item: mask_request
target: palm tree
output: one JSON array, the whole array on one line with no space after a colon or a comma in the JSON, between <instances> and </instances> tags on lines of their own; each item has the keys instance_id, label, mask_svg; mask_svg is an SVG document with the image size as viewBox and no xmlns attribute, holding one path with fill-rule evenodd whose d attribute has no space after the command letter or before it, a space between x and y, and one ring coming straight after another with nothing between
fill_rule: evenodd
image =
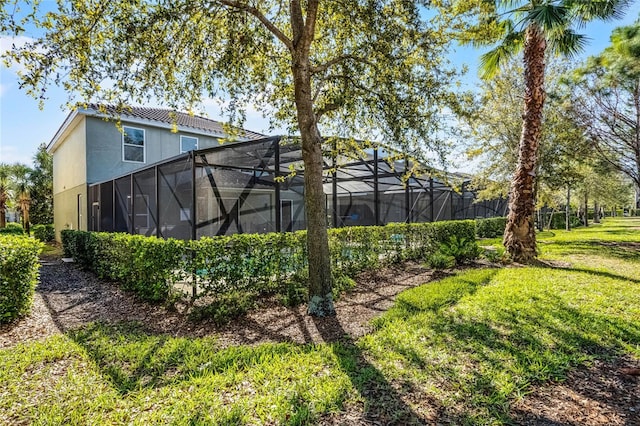
<instances>
[{"instance_id":1,"label":"palm tree","mask_svg":"<svg viewBox=\"0 0 640 426\"><path fill-rule=\"evenodd\" d=\"M493 44L499 42L498 46L481 57L481 66L484 78L491 78L508 58L522 51L523 55L525 87L522 126L519 145L517 166L511 182L508 220L503 242L513 260L526 263L533 261L537 255L534 223L535 203L535 181L538 164L538 148L542 127L543 109L545 98L544 82L545 76L545 56L548 51L570 57L584 48L586 37L575 32L573 27L580 27L591 20L619 18L630 1L626 0L534 0L528 1L496 0L489 9L484 9L481 13L480 23L471 34L470 39L477 45Z\"/></svg>"},{"instance_id":2,"label":"palm tree","mask_svg":"<svg viewBox=\"0 0 640 426\"><path fill-rule=\"evenodd\" d=\"M29 236L30 230L29 212L31 200L29 193L30 193L30 177L33 171L31 168L23 164L16 164L11 167L14 180L16 199L18 205L21 213L22 225L25 231Z\"/></svg>"},{"instance_id":3,"label":"palm tree","mask_svg":"<svg viewBox=\"0 0 640 426\"><path fill-rule=\"evenodd\" d=\"M9 188L10 184L9 179L10 173L10 169L8 165L4 164L0 164L0 228L6 227L6 218L7 202L9 201L10 195Z\"/></svg>"}]
</instances>

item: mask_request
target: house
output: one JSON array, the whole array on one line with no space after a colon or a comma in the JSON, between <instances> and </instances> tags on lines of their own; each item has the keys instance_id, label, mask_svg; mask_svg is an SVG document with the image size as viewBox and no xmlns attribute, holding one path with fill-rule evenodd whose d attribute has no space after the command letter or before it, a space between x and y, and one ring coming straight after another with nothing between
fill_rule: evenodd
<instances>
[{"instance_id":1,"label":"house","mask_svg":"<svg viewBox=\"0 0 640 426\"><path fill-rule=\"evenodd\" d=\"M66 229L90 230L91 214L88 193L89 185L135 171L195 149L203 149L218 146L221 140L229 137L222 123L207 118L161 108L133 107L120 111L111 106L92 104L79 108L69 114L48 145L48 150L53 156L54 223L58 240L60 231ZM235 140L245 141L263 138L261 134L237 128Z\"/></svg>"}]
</instances>

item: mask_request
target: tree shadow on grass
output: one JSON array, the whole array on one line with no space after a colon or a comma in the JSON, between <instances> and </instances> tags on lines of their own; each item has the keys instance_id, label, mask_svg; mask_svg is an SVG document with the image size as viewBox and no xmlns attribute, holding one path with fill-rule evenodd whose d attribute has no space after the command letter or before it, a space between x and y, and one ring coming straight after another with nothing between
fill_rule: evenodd
<instances>
[{"instance_id":1,"label":"tree shadow on grass","mask_svg":"<svg viewBox=\"0 0 640 426\"><path fill-rule=\"evenodd\" d=\"M575 240L573 241L553 241L550 246L558 247L563 255L592 255L610 257L630 261L640 261L640 243L634 242L619 242L595 240Z\"/></svg>"},{"instance_id":2,"label":"tree shadow on grass","mask_svg":"<svg viewBox=\"0 0 640 426\"><path fill-rule=\"evenodd\" d=\"M333 352L337 358L342 371L347 374L352 384L365 403L361 413L352 414L350 422L354 422L356 416L358 424L411 425L426 424L426 420L415 412L407 401L413 392L410 388L404 388L401 393L397 388L401 385L392 385L380 370L371 363L353 339L344 331L340 322L336 317L326 317L322 318L314 318L314 322L321 335L329 337L334 335L341 330L344 337L338 342L331 345ZM336 416L332 418L326 418L323 424L345 424L346 419Z\"/></svg>"},{"instance_id":3,"label":"tree shadow on grass","mask_svg":"<svg viewBox=\"0 0 640 426\"><path fill-rule=\"evenodd\" d=\"M424 424L423 420L404 402L400 395L378 370L368 361L352 339L348 336L338 342L328 343L324 348L308 344L281 343L218 348L214 339L204 338L190 339L150 334L138 324L132 323L107 324L93 323L81 329L67 332L68 336L80 345L120 395L124 398L131 393L147 389L157 389L199 379L205 376L215 374L232 376L257 369L268 359L295 357L301 354L312 355L318 351L328 369L338 368L335 374L345 374L352 386L336 385L344 388L333 399L313 400L310 395L314 394L315 379L311 370L303 385L293 382L288 386L292 393L287 398L288 414L280 421L285 424L307 424L319 421L331 424L344 424L341 420L335 422L325 413L341 408L353 388L364 402L364 413L358 424L374 424L405 425ZM336 327L342 327L336 318L324 318L314 320L320 333L328 332L328 336L335 336ZM233 424L243 424L241 406L233 402L227 415L234 419ZM229 389L232 393L238 386L253 386L245 381ZM327 408L321 411L315 407L319 404ZM198 414L194 412L192 420L198 420ZM264 411L268 407L259 407Z\"/></svg>"},{"instance_id":4,"label":"tree shadow on grass","mask_svg":"<svg viewBox=\"0 0 640 426\"><path fill-rule=\"evenodd\" d=\"M578 309L570 305L555 294L543 294L537 299L532 299L528 307L504 305L493 306L490 317L485 319L439 309L430 312L414 310L406 312L408 328L424 319L430 331L424 334L436 337L422 345L386 337L384 349L399 355L410 369L423 370L427 368L448 387L441 389L456 400L446 412L446 417L454 424L480 424L495 422L510 424L538 424L539 418L523 412L514 414L510 408L514 400L530 391L531 387L553 380L562 380L574 368L589 359L613 359L624 353L626 347L637 347L640 343L640 323ZM428 355L434 349L447 354L456 361L439 363ZM601 393L598 403L606 408L610 401ZM499 378L513 376L504 383ZM550 418L546 424L555 424ZM583 389L576 389L578 395Z\"/></svg>"}]
</instances>

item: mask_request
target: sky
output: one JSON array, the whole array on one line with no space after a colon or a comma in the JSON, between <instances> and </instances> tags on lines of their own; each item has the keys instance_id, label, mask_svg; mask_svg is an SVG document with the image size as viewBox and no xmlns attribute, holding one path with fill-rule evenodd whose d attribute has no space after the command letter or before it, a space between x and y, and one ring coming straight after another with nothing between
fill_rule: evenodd
<instances>
[{"instance_id":1,"label":"sky","mask_svg":"<svg viewBox=\"0 0 640 426\"><path fill-rule=\"evenodd\" d=\"M4 65L0 65L0 163L21 163L30 164L38 146L43 143L48 144L69 113L64 106L69 96L61 89L56 87L48 88L48 98L40 110L38 101L27 95L24 90L20 89L15 67L8 68ZM640 0L635 0L622 20L590 23L581 31L589 37L589 42L584 52L579 55L578 59L597 54L609 45L609 38L613 28L631 24L640 16ZM479 80L477 71L478 59L482 52L469 47L456 47L449 57L454 66L460 68L466 64L469 69L467 75L463 77L462 88L471 89L477 86ZM277 134L278 130L270 132L268 120L262 117L260 113L249 109L244 127L253 131L270 134ZM220 107L215 100L204 100L205 110L210 118L224 120L220 115ZM12 39L0 33L0 51L3 52L11 47L12 43L23 43L26 39ZM44 7L55 7L55 0L43 0ZM24 37L34 37L38 34L26 33Z\"/></svg>"}]
</instances>

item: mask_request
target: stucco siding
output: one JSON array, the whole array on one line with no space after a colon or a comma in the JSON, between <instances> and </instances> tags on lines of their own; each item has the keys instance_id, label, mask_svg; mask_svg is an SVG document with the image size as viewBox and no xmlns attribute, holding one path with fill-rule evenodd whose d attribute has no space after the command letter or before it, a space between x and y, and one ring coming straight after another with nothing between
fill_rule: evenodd
<instances>
[{"instance_id":1,"label":"stucco siding","mask_svg":"<svg viewBox=\"0 0 640 426\"><path fill-rule=\"evenodd\" d=\"M87 152L85 143L86 125L86 119L81 119L75 127L70 130L63 143L53 152L53 191L54 195L86 183L87 170L86 161Z\"/></svg>"},{"instance_id":2,"label":"stucco siding","mask_svg":"<svg viewBox=\"0 0 640 426\"><path fill-rule=\"evenodd\" d=\"M54 194L54 225L56 232L56 239L60 242L60 231L66 229L87 230L87 220L88 216L87 205L87 185L83 184Z\"/></svg>"},{"instance_id":3,"label":"stucco siding","mask_svg":"<svg viewBox=\"0 0 640 426\"><path fill-rule=\"evenodd\" d=\"M180 131L173 133L170 129L156 127L123 121L121 125L145 130L144 148L145 152L145 163L123 162L123 154L122 133L113 122L94 117L86 117L87 125L87 183L94 183L102 181L137 170L146 166L180 154L180 135L189 136L198 138L198 149L216 146L220 143L216 138Z\"/></svg>"}]
</instances>

